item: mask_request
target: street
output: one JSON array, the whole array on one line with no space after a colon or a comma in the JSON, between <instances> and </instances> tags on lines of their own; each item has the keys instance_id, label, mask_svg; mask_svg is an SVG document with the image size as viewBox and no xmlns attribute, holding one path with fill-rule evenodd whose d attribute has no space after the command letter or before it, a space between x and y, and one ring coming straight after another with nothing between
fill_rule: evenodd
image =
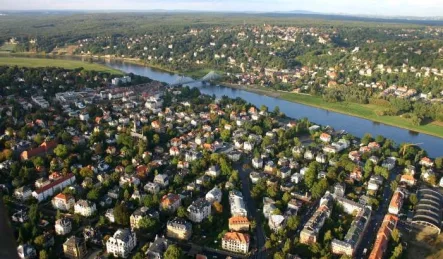
<instances>
[{"instance_id":1,"label":"street","mask_svg":"<svg viewBox=\"0 0 443 259\"><path fill-rule=\"evenodd\" d=\"M379 228L388 210L389 205L393 192L390 187L390 183L395 180L398 173L397 168L394 168L390 173L389 178L384 184L383 190L382 197L379 208L375 211L372 212L371 219L360 243L356 250L355 255L356 258L367 258L369 254ZM366 255L364 255L363 251L366 247L368 251Z\"/></svg>"},{"instance_id":2,"label":"street","mask_svg":"<svg viewBox=\"0 0 443 259\"><path fill-rule=\"evenodd\" d=\"M266 238L264 233L263 224L262 220L260 215L261 211L258 211L255 202L252 198L250 193L251 189L249 178L250 169L244 170L241 164L234 165L235 169L239 171L239 175L242 183L242 191L244 200L247 206L249 216L254 218L256 225L256 234L255 232L256 240L257 250L253 257L259 259L266 259L266 250L265 246Z\"/></svg>"}]
</instances>

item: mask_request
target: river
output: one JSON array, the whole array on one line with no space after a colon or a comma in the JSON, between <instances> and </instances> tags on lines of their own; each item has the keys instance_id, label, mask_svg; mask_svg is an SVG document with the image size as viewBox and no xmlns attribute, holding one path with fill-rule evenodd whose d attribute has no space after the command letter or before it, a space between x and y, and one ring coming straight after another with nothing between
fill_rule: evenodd
<instances>
[{"instance_id":1,"label":"river","mask_svg":"<svg viewBox=\"0 0 443 259\"><path fill-rule=\"evenodd\" d=\"M279 106L280 110L290 117L298 119L306 117L311 121L318 124L331 126L337 130L343 129L356 136L361 137L366 133L370 133L373 137L380 135L393 140L398 144L403 143L423 143L419 146L426 150L430 156L434 157L443 156L443 139L429 135L415 132L356 117L329 111L322 109L267 96L238 89L217 85L213 86L209 85L203 85L200 83L192 83L190 86L199 88L202 93L221 97L225 95L232 98L239 97L259 107L264 104L272 111L275 106ZM105 64L110 67L118 69L128 73L132 73L148 77L152 79L168 83L176 83L181 76L174 74L139 65L117 61L106 61Z\"/></svg>"}]
</instances>

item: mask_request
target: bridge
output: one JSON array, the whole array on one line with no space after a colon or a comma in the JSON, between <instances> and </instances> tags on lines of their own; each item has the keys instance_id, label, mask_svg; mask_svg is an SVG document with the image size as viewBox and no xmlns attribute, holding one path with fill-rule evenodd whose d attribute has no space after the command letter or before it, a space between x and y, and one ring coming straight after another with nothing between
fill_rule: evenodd
<instances>
[{"instance_id":1,"label":"bridge","mask_svg":"<svg viewBox=\"0 0 443 259\"><path fill-rule=\"evenodd\" d=\"M200 82L208 82L216 80L221 78L222 76L218 74L214 71L210 71L210 72L206 74L206 75L199 79L186 78L183 76L179 78L169 85L172 87L189 84Z\"/></svg>"}]
</instances>

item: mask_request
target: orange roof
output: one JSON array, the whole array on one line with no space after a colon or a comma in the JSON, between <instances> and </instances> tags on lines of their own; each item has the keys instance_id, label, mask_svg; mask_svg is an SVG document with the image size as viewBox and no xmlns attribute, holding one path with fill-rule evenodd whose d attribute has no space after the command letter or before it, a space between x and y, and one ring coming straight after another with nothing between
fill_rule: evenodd
<instances>
[{"instance_id":1,"label":"orange roof","mask_svg":"<svg viewBox=\"0 0 443 259\"><path fill-rule=\"evenodd\" d=\"M234 217L229 218L229 225L242 224L249 224L249 219L248 221L247 217L238 216L234 216Z\"/></svg>"},{"instance_id":2,"label":"orange roof","mask_svg":"<svg viewBox=\"0 0 443 259\"><path fill-rule=\"evenodd\" d=\"M402 174L400 181L413 182L415 182L415 179L413 175L405 174L403 176Z\"/></svg>"},{"instance_id":3,"label":"orange roof","mask_svg":"<svg viewBox=\"0 0 443 259\"><path fill-rule=\"evenodd\" d=\"M330 135L326 133L323 133L319 136L322 138L330 138L331 136Z\"/></svg>"},{"instance_id":4,"label":"orange roof","mask_svg":"<svg viewBox=\"0 0 443 259\"><path fill-rule=\"evenodd\" d=\"M244 234L239 232L228 232L224 235L223 239L226 240L233 240L242 243L249 243L250 238L248 234Z\"/></svg>"},{"instance_id":5,"label":"orange roof","mask_svg":"<svg viewBox=\"0 0 443 259\"><path fill-rule=\"evenodd\" d=\"M162 207L163 206L170 206L170 205L175 203L176 201L180 199L180 196L176 194L170 193L168 194L163 196L161 200Z\"/></svg>"},{"instance_id":6,"label":"orange roof","mask_svg":"<svg viewBox=\"0 0 443 259\"><path fill-rule=\"evenodd\" d=\"M396 191L393 196L390 202L390 203L389 207L400 208L402 204L404 195L403 194L402 192L398 191Z\"/></svg>"},{"instance_id":7,"label":"orange roof","mask_svg":"<svg viewBox=\"0 0 443 259\"><path fill-rule=\"evenodd\" d=\"M387 247L392 230L396 227L398 221L398 217L395 216L390 214L387 214L384 219L382 224L377 234L376 240L375 240L373 249L370 254L369 259L382 259L385 251Z\"/></svg>"}]
</instances>

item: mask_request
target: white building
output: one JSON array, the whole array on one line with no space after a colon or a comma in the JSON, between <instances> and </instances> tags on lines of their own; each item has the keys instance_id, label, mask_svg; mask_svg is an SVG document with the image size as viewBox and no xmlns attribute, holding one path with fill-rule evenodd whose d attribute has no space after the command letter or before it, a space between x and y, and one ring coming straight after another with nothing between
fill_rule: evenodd
<instances>
[{"instance_id":1,"label":"white building","mask_svg":"<svg viewBox=\"0 0 443 259\"><path fill-rule=\"evenodd\" d=\"M231 215L234 216L240 216L247 217L247 210L241 192L237 191L231 191L229 194L229 199L231 210Z\"/></svg>"},{"instance_id":2,"label":"white building","mask_svg":"<svg viewBox=\"0 0 443 259\"><path fill-rule=\"evenodd\" d=\"M157 183L160 187L164 188L168 186L169 184L169 176L165 174L159 174L157 175L156 175L154 179L154 183Z\"/></svg>"},{"instance_id":3,"label":"white building","mask_svg":"<svg viewBox=\"0 0 443 259\"><path fill-rule=\"evenodd\" d=\"M237 232L228 232L223 236L222 241L222 248L226 250L234 252L239 253L247 254L249 250L250 238L248 234L245 234Z\"/></svg>"},{"instance_id":4,"label":"white building","mask_svg":"<svg viewBox=\"0 0 443 259\"><path fill-rule=\"evenodd\" d=\"M205 197L206 200L211 203L216 202L216 201L220 203L222 199L222 191L216 186L208 192Z\"/></svg>"},{"instance_id":5,"label":"white building","mask_svg":"<svg viewBox=\"0 0 443 259\"><path fill-rule=\"evenodd\" d=\"M216 178L214 177L218 177L220 174L220 168L217 164L216 166L212 166L204 173L207 175Z\"/></svg>"},{"instance_id":6,"label":"white building","mask_svg":"<svg viewBox=\"0 0 443 259\"><path fill-rule=\"evenodd\" d=\"M74 207L74 212L83 216L88 217L92 216L96 211L96 207L95 203L92 202L87 200L81 200L77 201Z\"/></svg>"},{"instance_id":7,"label":"white building","mask_svg":"<svg viewBox=\"0 0 443 259\"><path fill-rule=\"evenodd\" d=\"M256 169L261 169L263 166L263 160L260 158L253 158L252 161L252 166Z\"/></svg>"},{"instance_id":8,"label":"white building","mask_svg":"<svg viewBox=\"0 0 443 259\"><path fill-rule=\"evenodd\" d=\"M64 211L68 211L72 208L73 208L75 204L75 200L73 196L68 194L59 193L59 194L55 196L52 200L52 205L54 209Z\"/></svg>"},{"instance_id":9,"label":"white building","mask_svg":"<svg viewBox=\"0 0 443 259\"><path fill-rule=\"evenodd\" d=\"M158 193L160 190L160 185L156 183L150 182L149 182L144 186L144 190L149 193L154 194Z\"/></svg>"},{"instance_id":10,"label":"white building","mask_svg":"<svg viewBox=\"0 0 443 259\"><path fill-rule=\"evenodd\" d=\"M62 190L66 187L70 185L75 182L75 175L71 173L61 178L60 178L41 188L36 190L31 195L35 198L40 202L50 197L51 197L56 193Z\"/></svg>"},{"instance_id":11,"label":"white building","mask_svg":"<svg viewBox=\"0 0 443 259\"><path fill-rule=\"evenodd\" d=\"M196 223L200 223L201 222L211 214L211 204L207 201L201 198L196 200L189 206L187 210L189 214L188 213L188 218L192 221Z\"/></svg>"},{"instance_id":12,"label":"white building","mask_svg":"<svg viewBox=\"0 0 443 259\"><path fill-rule=\"evenodd\" d=\"M136 245L137 241L135 232L132 232L128 229L118 229L114 234L112 237L110 237L106 243L106 248L108 253L112 254L116 257L121 257L125 258L129 256L130 252L133 250Z\"/></svg>"},{"instance_id":13,"label":"white building","mask_svg":"<svg viewBox=\"0 0 443 259\"><path fill-rule=\"evenodd\" d=\"M62 219L58 219L55 223L55 231L57 235L65 235L71 232L72 228L72 224L70 220L66 218L60 218Z\"/></svg>"}]
</instances>

